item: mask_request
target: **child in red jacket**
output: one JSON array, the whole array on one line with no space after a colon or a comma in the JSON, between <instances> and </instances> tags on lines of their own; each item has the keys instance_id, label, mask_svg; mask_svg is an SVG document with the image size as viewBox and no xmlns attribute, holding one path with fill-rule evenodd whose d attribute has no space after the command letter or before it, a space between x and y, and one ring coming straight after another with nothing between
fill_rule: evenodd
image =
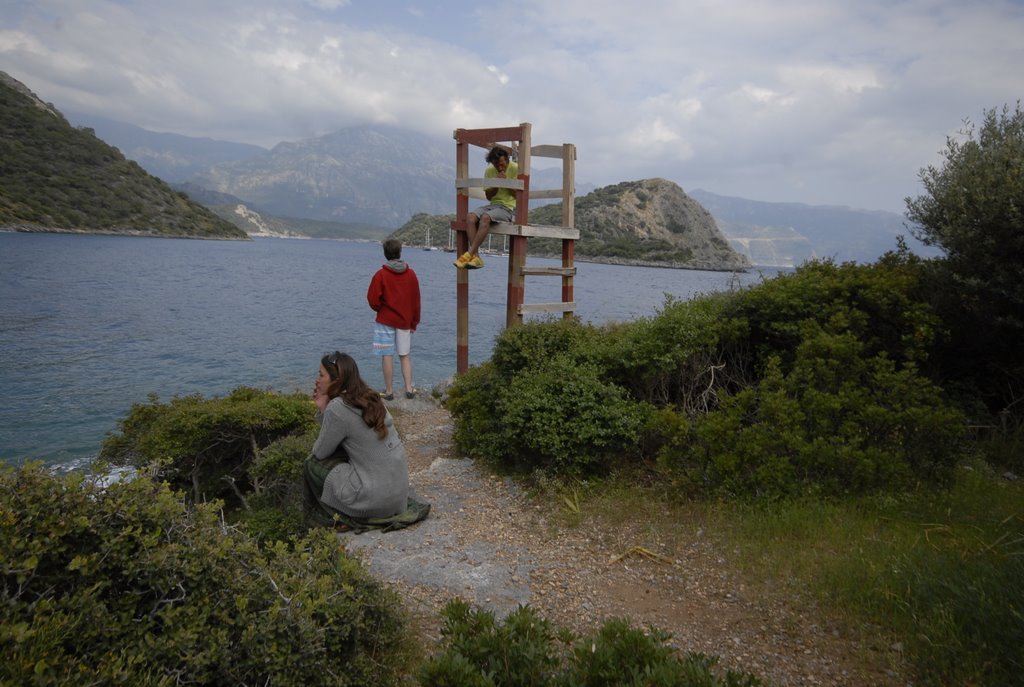
<instances>
[{"instance_id":1,"label":"child in red jacket","mask_svg":"<svg viewBox=\"0 0 1024 687\"><path fill-rule=\"evenodd\" d=\"M383 241L384 255L387 261L372 277L367 294L368 305L377 313L374 327L373 348L376 355L381 357L385 388L381 395L387 400L393 400L393 357L396 351L400 359L406 399L414 398L414 389L412 381L412 365L410 355L411 335L420 322L420 294L418 278L413 270L401 258L402 241L393 238Z\"/></svg>"}]
</instances>

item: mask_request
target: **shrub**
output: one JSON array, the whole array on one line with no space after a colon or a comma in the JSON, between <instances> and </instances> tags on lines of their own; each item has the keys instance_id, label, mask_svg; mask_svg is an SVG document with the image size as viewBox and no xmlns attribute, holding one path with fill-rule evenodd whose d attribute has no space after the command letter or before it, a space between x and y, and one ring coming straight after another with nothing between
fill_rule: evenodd
<instances>
[{"instance_id":1,"label":"shrub","mask_svg":"<svg viewBox=\"0 0 1024 687\"><path fill-rule=\"evenodd\" d=\"M873 265L837 264L831 261L807 262L792 274L778 276L727 300L722 315L743 324L745 343L755 369L762 367L771 356L779 358L784 371L788 369L810 322L829 331L849 333L864 343L865 355L874 356L883 353L898 363L913 362L920 364L927 359L937 336L940 321L922 297L921 284L926 272L920 260L905 251L890 254Z\"/></svg>"},{"instance_id":2,"label":"shrub","mask_svg":"<svg viewBox=\"0 0 1024 687\"><path fill-rule=\"evenodd\" d=\"M535 322L505 330L497 339L492 360L459 376L450 392L448 406L456 420L455 442L459 449L468 455L518 467L547 469L557 472L576 472L600 466L610 455L633 450L646 408L633 402L625 391L607 380L607 371L594 361L603 357L601 329L573 321Z\"/></svg>"},{"instance_id":3,"label":"shrub","mask_svg":"<svg viewBox=\"0 0 1024 687\"><path fill-rule=\"evenodd\" d=\"M645 632L633 627L625 619L610 619L597 632L576 642L569 667L559 684L564 686L611 687L623 685L638 687L756 687L763 683L751 674L727 670L721 678L713 671L718 659L699 653L690 652L681 660L667 643L671 638L671 634L652 628Z\"/></svg>"},{"instance_id":4,"label":"shrub","mask_svg":"<svg viewBox=\"0 0 1024 687\"><path fill-rule=\"evenodd\" d=\"M163 405L152 395L148 404L134 404L126 418L119 422L120 434L108 436L101 449L100 458L116 465L128 465L143 468L155 463L160 464L160 474L174 489L187 491L195 502L217 498L237 503L239 491L251 491L249 467L261 450L279 438L315 429L314 408L308 396L300 393L285 395L240 386L222 399L205 399L200 395L175 398Z\"/></svg>"},{"instance_id":5,"label":"shrub","mask_svg":"<svg viewBox=\"0 0 1024 687\"><path fill-rule=\"evenodd\" d=\"M692 652L681 658L667 643L671 636L656 629L645 632L632 627L623 619L610 619L596 632L575 639L571 633L554 628L531 608L522 605L499 624L490 611L473 609L457 598L444 609L442 652L430 658L420 671L419 680L424 687L470 686L505 687L594 687L609 686L662 687L755 687L761 683L754 675L729 672L719 678L712 669L717 660Z\"/></svg>"},{"instance_id":6,"label":"shrub","mask_svg":"<svg viewBox=\"0 0 1024 687\"><path fill-rule=\"evenodd\" d=\"M304 531L305 526L302 480L302 466L310 451L315 439L312 433L300 435L290 435L277 440L258 453L249 469L253 494L246 499L243 508L233 513L232 521L246 525L251 535L261 542L280 540L287 541L291 535Z\"/></svg>"},{"instance_id":7,"label":"shrub","mask_svg":"<svg viewBox=\"0 0 1024 687\"><path fill-rule=\"evenodd\" d=\"M680 467L690 488L757 494L808 493L836 494L900 488L918 479L940 481L958 457L965 421L930 378L942 371L933 358L945 343L943 325L924 296L932 271L903 248L872 265L817 263L743 291L666 303L656 317L598 328L576 322L540 322L506 330L498 339L491 363L457 379L449 408L456 420L456 444L469 455L565 473L603 467L611 455L639 458L657 457L662 465ZM949 398L970 398L970 391Z\"/></svg>"},{"instance_id":8,"label":"shrub","mask_svg":"<svg viewBox=\"0 0 1024 687\"><path fill-rule=\"evenodd\" d=\"M190 509L164 485L142 477L103 486L78 474L55 476L36 465L0 469L0 619L0 683L46 685L97 683L169 684L397 685L404 632L395 597L340 551L333 532L318 529L305 538L263 550L243 532L223 524L216 501Z\"/></svg>"},{"instance_id":9,"label":"shrub","mask_svg":"<svg viewBox=\"0 0 1024 687\"><path fill-rule=\"evenodd\" d=\"M964 433L963 417L942 400L939 389L916 373L912 364L899 370L886 356L865 357L864 345L850 334L836 335L821 332L807 336L796 352L791 372L784 374L778 359L772 359L761 382L725 399L720 409L695 420L691 440L669 443L660 458L682 469L696 488L758 495L859 493L905 487L917 479L941 482L960 455L957 449Z\"/></svg>"},{"instance_id":10,"label":"shrub","mask_svg":"<svg viewBox=\"0 0 1024 687\"><path fill-rule=\"evenodd\" d=\"M591 470L604 464L611 455L635 449L644 413L644 407L631 401L621 389L602 380L601 370L592 364L577 362L566 352L538 361L507 381L501 381L495 363L460 376L450 395L449 408L458 421L455 438L459 449L469 455L523 468L541 468L555 472L570 473Z\"/></svg>"},{"instance_id":11,"label":"shrub","mask_svg":"<svg viewBox=\"0 0 1024 687\"><path fill-rule=\"evenodd\" d=\"M561 354L571 354L578 358L582 357L580 350L588 339L596 338L597 332L595 328L580 323L576 320L543 320L505 329L496 340L491 359L497 375L504 379L509 380L521 373L543 366L551 359Z\"/></svg>"},{"instance_id":12,"label":"shrub","mask_svg":"<svg viewBox=\"0 0 1024 687\"><path fill-rule=\"evenodd\" d=\"M539 467L556 472L569 473L592 470L605 464L616 453L634 453L644 415L644 407L629 399L621 389L603 381L600 369L591 364L577 363L567 356L563 355L554 358L541 369L514 378L502 398L499 408L505 422L507 444L519 461L529 467Z\"/></svg>"},{"instance_id":13,"label":"shrub","mask_svg":"<svg viewBox=\"0 0 1024 687\"><path fill-rule=\"evenodd\" d=\"M447 406L456 421L453 436L454 441L461 451L475 457L490 457L499 462L511 456L509 448L504 442L504 437L509 428L497 410L498 396L503 393L504 381L499 376L493 363L488 361L458 376L454 385L450 388Z\"/></svg>"},{"instance_id":14,"label":"shrub","mask_svg":"<svg viewBox=\"0 0 1024 687\"><path fill-rule=\"evenodd\" d=\"M721 294L683 302L667 297L657 316L605 327L592 354L608 380L624 388L636 399L660 405L677 405L690 414L705 412L716 405L718 390L745 386L752 376L733 343L743 335L743 322L723 317L723 307L733 295Z\"/></svg>"},{"instance_id":15,"label":"shrub","mask_svg":"<svg viewBox=\"0 0 1024 687\"><path fill-rule=\"evenodd\" d=\"M430 658L420 673L420 683L427 686L451 685L457 687L476 684L509 687L531 687L550 683L550 678L558 664L558 656L551 650L555 635L549 623L538 616L532 608L522 606L508 615L504 623L497 622L492 612L473 608L459 598L448 603L443 612L442 634L445 650L441 656Z\"/></svg>"}]
</instances>

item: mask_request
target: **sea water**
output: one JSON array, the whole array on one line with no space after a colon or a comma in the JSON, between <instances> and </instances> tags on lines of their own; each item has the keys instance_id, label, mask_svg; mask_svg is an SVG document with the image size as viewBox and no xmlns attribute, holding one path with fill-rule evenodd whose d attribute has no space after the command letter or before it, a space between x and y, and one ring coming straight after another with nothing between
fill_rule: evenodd
<instances>
[{"instance_id":1,"label":"sea water","mask_svg":"<svg viewBox=\"0 0 1024 687\"><path fill-rule=\"evenodd\" d=\"M365 298L370 278L384 261L380 243L330 240L268 239L220 241L54 234L0 233L0 461L15 462L30 458L69 468L86 465L133 405L154 396L163 401L182 395L222 396L241 385L285 391L311 391L321 354L338 349L352 354L369 384L383 389L380 363L371 350L373 316ZM595 324L655 315L668 295L682 299L753 283L776 271L755 269L743 274L579 263L574 285L578 316ZM412 353L415 387L423 393L454 374L456 361L455 271L452 253L406 246L403 256L420 277L423 319L413 338ZM505 320L507 257L485 254L486 268L470 273L470 364L486 361ZM560 278L527 277L525 302L560 302ZM529 265L558 265L557 261L530 257ZM395 388L403 386L396 360Z\"/></svg>"}]
</instances>

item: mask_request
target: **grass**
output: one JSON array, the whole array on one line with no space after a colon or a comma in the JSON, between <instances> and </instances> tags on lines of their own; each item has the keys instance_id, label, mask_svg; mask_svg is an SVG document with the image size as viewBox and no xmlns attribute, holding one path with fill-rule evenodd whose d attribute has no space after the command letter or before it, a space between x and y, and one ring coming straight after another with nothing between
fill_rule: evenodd
<instances>
[{"instance_id":1,"label":"grass","mask_svg":"<svg viewBox=\"0 0 1024 687\"><path fill-rule=\"evenodd\" d=\"M924 685L1024 685L1024 485L999 479L982 466L962 470L955 484L945 491L925 488L906 494L826 502L804 501L739 506L721 510L721 525L741 552L741 565L748 574L787 580L807 588L841 614L869 631L864 637L879 637L877 630L893 638Z\"/></svg>"},{"instance_id":2,"label":"grass","mask_svg":"<svg viewBox=\"0 0 1024 687\"><path fill-rule=\"evenodd\" d=\"M862 646L902 656L920 685L1024 685L1024 482L1003 479L981 463L963 468L950 488L921 487L910 493L826 501L798 500L754 503L678 501L668 488L654 485L640 486L619 478L561 486L538 482L538 492L561 504L562 526L579 524L581 509L597 520L621 520L623 511L632 513L631 522L645 522L653 534L670 545L678 537L690 537L698 527L732 551L735 562L750 581L788 590L795 598L807 591L828 612L861 631Z\"/></svg>"}]
</instances>

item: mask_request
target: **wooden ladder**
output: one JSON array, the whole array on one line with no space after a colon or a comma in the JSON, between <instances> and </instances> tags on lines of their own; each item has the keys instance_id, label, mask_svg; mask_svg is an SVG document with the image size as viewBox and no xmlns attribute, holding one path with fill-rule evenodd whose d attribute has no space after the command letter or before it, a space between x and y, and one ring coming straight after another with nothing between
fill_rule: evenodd
<instances>
[{"instance_id":1,"label":"wooden ladder","mask_svg":"<svg viewBox=\"0 0 1024 687\"><path fill-rule=\"evenodd\" d=\"M508 277L506 312L506 327L522 324L524 313L561 313L566 320L575 313L573 282L576 271L574 264L574 243L579 237L579 232L574 226L574 173L576 150L573 144L532 146L531 141L531 123L522 123L517 127L482 129L456 129L453 136L456 142L456 219L450 224L457 236L457 256L469 249L466 228L470 197L485 199L483 188L510 188L516 194L516 209L514 223L493 223L488 234L509 236ZM484 147L510 142L512 150L518 154L518 179L468 178L470 146ZM457 373L464 373L469 366L469 270L457 269ZM530 164L532 156L562 159L562 185L561 189L535 190L530 189ZM525 276L556 276L562 278L561 303L524 304ZM526 267L527 242L529 237L562 239L561 267ZM562 198L562 226L529 225L529 198Z\"/></svg>"}]
</instances>

